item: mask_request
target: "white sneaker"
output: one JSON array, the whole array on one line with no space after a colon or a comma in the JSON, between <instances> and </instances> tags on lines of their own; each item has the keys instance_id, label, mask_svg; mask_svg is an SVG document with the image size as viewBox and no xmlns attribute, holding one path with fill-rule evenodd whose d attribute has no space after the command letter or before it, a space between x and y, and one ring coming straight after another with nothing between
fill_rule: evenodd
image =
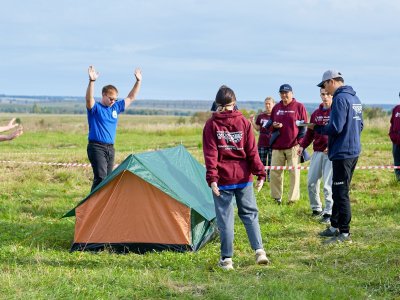
<instances>
[{"instance_id":1,"label":"white sneaker","mask_svg":"<svg viewBox=\"0 0 400 300\"><path fill-rule=\"evenodd\" d=\"M255 256L257 265L258 264L269 264L269 260L266 255L266 252L262 249L258 249L257 248Z\"/></svg>"},{"instance_id":2,"label":"white sneaker","mask_svg":"<svg viewBox=\"0 0 400 300\"><path fill-rule=\"evenodd\" d=\"M234 269L233 264L232 258L227 258L223 259L221 258L218 264L219 267L225 270L232 270Z\"/></svg>"}]
</instances>

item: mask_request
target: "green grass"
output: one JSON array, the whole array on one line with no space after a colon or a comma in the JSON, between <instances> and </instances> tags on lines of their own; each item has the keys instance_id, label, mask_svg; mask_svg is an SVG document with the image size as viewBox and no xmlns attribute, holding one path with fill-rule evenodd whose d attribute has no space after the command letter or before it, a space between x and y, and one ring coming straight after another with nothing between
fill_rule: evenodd
<instances>
[{"instance_id":1,"label":"green grass","mask_svg":"<svg viewBox=\"0 0 400 300\"><path fill-rule=\"evenodd\" d=\"M243 226L237 217L235 228L235 272L224 272L215 267L219 257L219 241L215 240L197 253L180 254L171 252L119 255L108 253L69 253L74 231L74 218L59 218L89 193L92 175L90 168L68 168L8 163L1 163L0 170L0 299L163 299L167 298L196 299L400 299L400 190L391 170L356 170L352 184L351 197L353 213L352 230L354 243L350 245L324 246L316 234L325 227L311 218L306 187L306 171L301 171L301 200L293 206L276 206L270 198L268 183L257 196L260 213L260 223L265 247L272 262L268 267L256 266ZM87 162L86 153L87 126L85 116L19 115L25 127L25 134L14 141L0 143L0 151L3 160L53 162ZM131 153L183 144L202 163L201 140L202 124L178 125L178 117L153 117L121 116L116 147L118 163ZM392 165L391 148L387 134L386 122L379 126L373 123L367 125L362 135L363 151L358 165ZM3 114L0 118L1 125L12 116ZM284 181L287 192L287 174Z\"/></svg>"}]
</instances>

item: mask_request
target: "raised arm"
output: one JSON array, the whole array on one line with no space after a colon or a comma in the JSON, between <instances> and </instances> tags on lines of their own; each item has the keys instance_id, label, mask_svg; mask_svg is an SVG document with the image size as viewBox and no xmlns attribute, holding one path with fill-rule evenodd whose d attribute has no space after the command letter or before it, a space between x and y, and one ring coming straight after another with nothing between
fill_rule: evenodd
<instances>
[{"instance_id":1,"label":"raised arm","mask_svg":"<svg viewBox=\"0 0 400 300\"><path fill-rule=\"evenodd\" d=\"M23 127L21 126L19 126L16 130L8 135L0 135L0 142L5 141L13 140L14 139L23 134Z\"/></svg>"},{"instance_id":2,"label":"raised arm","mask_svg":"<svg viewBox=\"0 0 400 300\"><path fill-rule=\"evenodd\" d=\"M99 74L95 69L93 66L89 66L88 73L89 77L89 81L86 93L86 106L89 110L90 109L94 106L95 102L94 95L94 83L98 77L100 75Z\"/></svg>"},{"instance_id":3,"label":"raised arm","mask_svg":"<svg viewBox=\"0 0 400 300\"><path fill-rule=\"evenodd\" d=\"M16 118L14 118L9 121L9 123L5 126L0 126L0 132L4 132L14 128L18 126L19 125L15 122L16 120Z\"/></svg>"},{"instance_id":4,"label":"raised arm","mask_svg":"<svg viewBox=\"0 0 400 300\"><path fill-rule=\"evenodd\" d=\"M138 93L140 89L141 85L142 77L141 70L137 68L135 71L134 76L135 74L136 81L132 89L124 100L125 100L125 109L135 100Z\"/></svg>"}]
</instances>

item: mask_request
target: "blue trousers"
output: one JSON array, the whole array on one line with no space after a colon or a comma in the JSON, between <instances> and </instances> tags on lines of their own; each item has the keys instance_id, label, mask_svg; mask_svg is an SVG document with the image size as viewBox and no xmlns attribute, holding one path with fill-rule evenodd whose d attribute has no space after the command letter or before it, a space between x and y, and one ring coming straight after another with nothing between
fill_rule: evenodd
<instances>
[{"instance_id":1,"label":"blue trousers","mask_svg":"<svg viewBox=\"0 0 400 300\"><path fill-rule=\"evenodd\" d=\"M220 197L213 194L217 223L219 231L221 243L221 257L232 257L233 253L234 227L234 209L232 201L234 196L235 197L238 210L238 214L245 227L249 241L253 250L263 248L261 234L258 219L258 210L252 185L247 186L247 187L229 190L220 190Z\"/></svg>"},{"instance_id":2,"label":"blue trousers","mask_svg":"<svg viewBox=\"0 0 400 300\"><path fill-rule=\"evenodd\" d=\"M400 166L400 145L394 144L393 145L392 150L394 161L394 165L396 166ZM395 174L398 181L400 181L400 169L395 169Z\"/></svg>"}]
</instances>

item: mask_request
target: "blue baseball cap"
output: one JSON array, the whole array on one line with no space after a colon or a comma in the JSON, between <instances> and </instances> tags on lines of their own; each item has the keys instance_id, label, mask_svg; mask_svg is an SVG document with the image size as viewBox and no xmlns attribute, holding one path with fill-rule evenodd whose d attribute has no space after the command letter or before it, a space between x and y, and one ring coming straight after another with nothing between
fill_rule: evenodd
<instances>
[{"instance_id":1,"label":"blue baseball cap","mask_svg":"<svg viewBox=\"0 0 400 300\"><path fill-rule=\"evenodd\" d=\"M292 87L288 84L284 84L280 86L279 91L280 92L287 92L292 91Z\"/></svg>"}]
</instances>

